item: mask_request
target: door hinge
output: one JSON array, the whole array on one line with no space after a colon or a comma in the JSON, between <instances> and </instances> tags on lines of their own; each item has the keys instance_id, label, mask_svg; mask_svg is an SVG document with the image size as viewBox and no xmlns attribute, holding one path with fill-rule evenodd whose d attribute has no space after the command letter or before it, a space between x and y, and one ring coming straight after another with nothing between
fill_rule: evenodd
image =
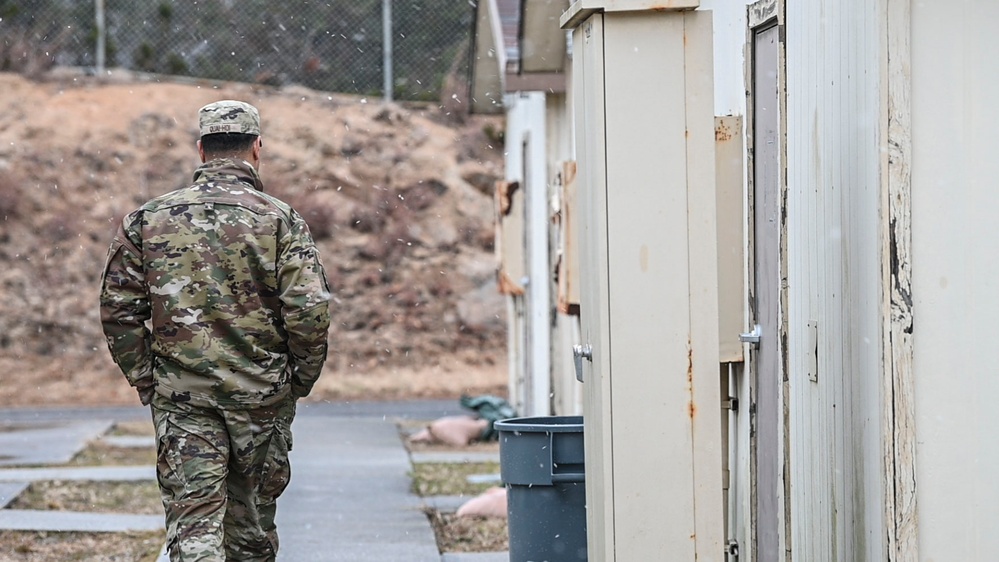
<instances>
[{"instance_id":1,"label":"door hinge","mask_svg":"<svg viewBox=\"0 0 999 562\"><path fill-rule=\"evenodd\" d=\"M736 397L730 397L726 400L722 401L722 405L723 409L727 409L733 411L738 411L739 407L739 399Z\"/></svg>"}]
</instances>

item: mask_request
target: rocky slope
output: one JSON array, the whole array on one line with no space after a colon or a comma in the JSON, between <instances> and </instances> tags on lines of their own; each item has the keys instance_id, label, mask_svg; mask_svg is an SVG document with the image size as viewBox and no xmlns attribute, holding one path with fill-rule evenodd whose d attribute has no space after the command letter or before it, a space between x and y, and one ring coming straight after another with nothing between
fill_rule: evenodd
<instances>
[{"instance_id":1,"label":"rocky slope","mask_svg":"<svg viewBox=\"0 0 999 562\"><path fill-rule=\"evenodd\" d=\"M196 109L219 98L243 99L261 109L264 146L261 173L267 190L293 204L309 221L335 292L330 356L320 396L448 395L503 386L504 308L494 283L492 184L501 171L501 148L485 133L498 128L496 122L448 116L437 105L396 105L291 87L275 88L205 81L177 83L117 74L101 80L63 74L35 82L8 73L0 76L0 404L82 403L130 403L135 400L108 357L97 317L97 284L115 222L147 199L187 184L196 165ZM365 386L364 379L378 380L376 391ZM469 377L468 372L484 370L488 376Z\"/></svg>"}]
</instances>

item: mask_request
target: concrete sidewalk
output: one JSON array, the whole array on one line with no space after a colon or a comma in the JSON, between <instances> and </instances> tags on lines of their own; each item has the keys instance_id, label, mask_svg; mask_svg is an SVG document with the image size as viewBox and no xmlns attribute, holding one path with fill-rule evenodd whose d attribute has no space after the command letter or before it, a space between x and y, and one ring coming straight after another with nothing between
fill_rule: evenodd
<instances>
[{"instance_id":1,"label":"concrete sidewalk","mask_svg":"<svg viewBox=\"0 0 999 562\"><path fill-rule=\"evenodd\" d=\"M278 523L281 545L278 561L483 562L507 562L508 553L440 554L429 522L422 509L433 503L410 493L411 460L396 427L397 419L432 419L461 412L457 401L417 401L400 403L301 404L293 427L292 482L278 504ZM0 424L7 424L7 439L3 441L0 456L16 457L49 447L53 456L61 458L80 448L110 421L149 419L146 408L117 408L93 410L0 410ZM62 522L78 531L92 523L94 531L111 531L121 528L158 526L146 516L78 514L66 517L38 512L12 512L0 517L0 528L25 528L33 520L48 530ZM152 466L129 469L110 467L104 469L54 469L0 470L0 483L8 496L25 482L56 475L64 479L109 480L153 477ZM37 439L27 440L17 438L17 431L39 431L40 426L55 439L40 447ZM71 432L75 439L58 438ZM24 443L24 450L18 450L18 443ZM87 430L72 430L81 425Z\"/></svg>"},{"instance_id":2,"label":"concrete sidewalk","mask_svg":"<svg viewBox=\"0 0 999 562\"><path fill-rule=\"evenodd\" d=\"M409 492L410 462L393 422L376 419L352 419L321 417L300 417L293 426L295 444L292 454L292 483L278 503L278 525L281 541L279 560L296 561L343 561L376 560L388 562L439 562L440 556L420 498Z\"/></svg>"},{"instance_id":3,"label":"concrete sidewalk","mask_svg":"<svg viewBox=\"0 0 999 562\"><path fill-rule=\"evenodd\" d=\"M278 504L278 526L281 544L278 561L479 562L508 562L508 553L452 554L440 555L433 531L423 510L428 503L410 492L411 459L404 446L392 413L368 407L366 416L325 415L322 411L300 412L293 426L294 446L291 454L292 482ZM409 411L409 419L434 419L457 411Z\"/></svg>"}]
</instances>

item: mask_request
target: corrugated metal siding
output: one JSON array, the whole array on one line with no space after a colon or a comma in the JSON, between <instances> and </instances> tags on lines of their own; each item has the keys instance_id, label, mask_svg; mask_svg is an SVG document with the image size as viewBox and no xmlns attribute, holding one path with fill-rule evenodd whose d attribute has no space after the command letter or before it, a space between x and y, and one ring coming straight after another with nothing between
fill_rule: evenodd
<instances>
[{"instance_id":1,"label":"corrugated metal siding","mask_svg":"<svg viewBox=\"0 0 999 562\"><path fill-rule=\"evenodd\" d=\"M791 547L794 560L821 561L830 560L855 561L882 559L882 509L880 429L880 332L879 151L881 39L885 26L879 3L866 0L824 0L786 3L788 246L788 320L791 511ZM809 323L815 324L816 346L809 340ZM814 361L818 368L813 381L808 374Z\"/></svg>"}]
</instances>

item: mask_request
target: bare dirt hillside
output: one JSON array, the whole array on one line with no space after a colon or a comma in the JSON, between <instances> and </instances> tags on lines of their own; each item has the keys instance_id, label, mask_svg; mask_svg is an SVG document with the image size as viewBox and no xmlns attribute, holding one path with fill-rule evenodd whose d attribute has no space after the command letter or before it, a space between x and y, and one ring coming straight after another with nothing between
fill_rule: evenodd
<instances>
[{"instance_id":1,"label":"bare dirt hillside","mask_svg":"<svg viewBox=\"0 0 999 562\"><path fill-rule=\"evenodd\" d=\"M119 218L152 197L187 184L197 164L196 109L216 99L242 99L260 107L264 142L261 172L266 190L288 201L306 217L317 241L335 294L330 358L316 393L318 399L423 396L457 396L464 392L501 392L505 385L503 304L495 286L491 187L501 168L501 150L487 133L498 128L496 122L449 117L436 105L397 105L291 87L280 88L204 81L181 83L117 74L103 80L62 74L34 82L14 74L0 74L0 405L79 404L132 404L138 401L109 358L98 321L97 288L110 237Z\"/></svg>"}]
</instances>

